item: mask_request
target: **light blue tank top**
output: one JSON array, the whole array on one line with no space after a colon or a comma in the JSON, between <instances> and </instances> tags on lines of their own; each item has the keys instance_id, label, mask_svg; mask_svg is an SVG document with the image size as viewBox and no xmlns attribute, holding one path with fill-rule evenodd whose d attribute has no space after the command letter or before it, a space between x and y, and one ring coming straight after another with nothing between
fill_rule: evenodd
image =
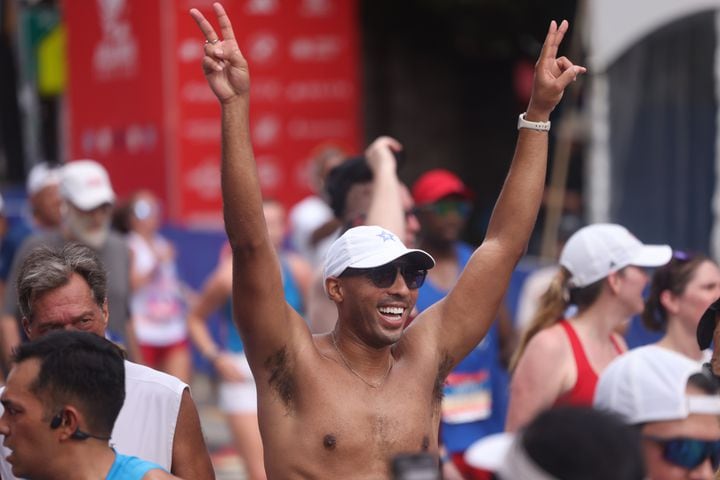
<instances>
[{"instance_id":1,"label":"light blue tank top","mask_svg":"<svg viewBox=\"0 0 720 480\"><path fill-rule=\"evenodd\" d=\"M116 453L115 460L105 480L141 480L146 473L150 470L157 469L165 469L154 463L143 460L137 457L124 455Z\"/></svg>"}]
</instances>

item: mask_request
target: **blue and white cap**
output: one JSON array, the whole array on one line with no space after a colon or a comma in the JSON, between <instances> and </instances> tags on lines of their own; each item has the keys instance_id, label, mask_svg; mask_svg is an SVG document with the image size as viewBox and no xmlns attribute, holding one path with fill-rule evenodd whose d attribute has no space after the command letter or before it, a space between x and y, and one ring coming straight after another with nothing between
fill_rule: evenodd
<instances>
[{"instance_id":1,"label":"blue and white cap","mask_svg":"<svg viewBox=\"0 0 720 480\"><path fill-rule=\"evenodd\" d=\"M434 259L427 252L417 249L408 249L395 234L378 226L358 226L348 230L331 245L327 252L323 274L323 282L329 277L336 277L340 275L348 268L372 268L384 265L402 257L406 257L420 268L429 269L435 265Z\"/></svg>"}]
</instances>

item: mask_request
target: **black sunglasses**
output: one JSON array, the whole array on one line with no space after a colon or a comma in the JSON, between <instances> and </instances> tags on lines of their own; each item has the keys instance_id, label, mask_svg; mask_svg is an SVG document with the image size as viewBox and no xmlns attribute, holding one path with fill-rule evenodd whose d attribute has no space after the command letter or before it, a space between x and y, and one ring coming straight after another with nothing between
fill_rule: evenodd
<instances>
[{"instance_id":1,"label":"black sunglasses","mask_svg":"<svg viewBox=\"0 0 720 480\"><path fill-rule=\"evenodd\" d=\"M673 464L690 470L696 468L709 458L714 471L716 471L720 465L720 441L711 441L687 438L675 438L669 439L650 436L643 436L647 439L657 443L663 448L663 458L667 461Z\"/></svg>"},{"instance_id":2,"label":"black sunglasses","mask_svg":"<svg viewBox=\"0 0 720 480\"><path fill-rule=\"evenodd\" d=\"M403 278L408 288L412 290L420 288L424 283L427 273L427 269L422 269L406 264L395 264L391 263L382 266L371 268L356 268L348 267L341 275L341 277L348 276L364 276L372 281L373 285L379 288L388 288L394 284L398 271Z\"/></svg>"}]
</instances>

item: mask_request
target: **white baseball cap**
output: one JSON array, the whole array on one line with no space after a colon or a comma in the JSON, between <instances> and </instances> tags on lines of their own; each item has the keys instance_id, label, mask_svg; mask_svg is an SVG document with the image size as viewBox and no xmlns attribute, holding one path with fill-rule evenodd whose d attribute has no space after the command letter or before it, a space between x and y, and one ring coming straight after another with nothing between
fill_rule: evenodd
<instances>
[{"instance_id":1,"label":"white baseball cap","mask_svg":"<svg viewBox=\"0 0 720 480\"><path fill-rule=\"evenodd\" d=\"M334 242L327 251L323 275L323 281L329 277L336 277L340 275L348 268L372 268L382 266L406 255L413 263L424 269L431 269L435 264L434 258L425 251L417 249L408 249L398 237L391 232L378 226L358 226L348 230Z\"/></svg>"},{"instance_id":2,"label":"white baseball cap","mask_svg":"<svg viewBox=\"0 0 720 480\"><path fill-rule=\"evenodd\" d=\"M28 175L26 183L26 188L28 195L34 195L48 186L59 185L62 175L62 168L58 166L52 166L47 163L43 162L33 166Z\"/></svg>"},{"instance_id":3,"label":"white baseball cap","mask_svg":"<svg viewBox=\"0 0 720 480\"><path fill-rule=\"evenodd\" d=\"M610 274L630 265L642 267L656 267L661 266L669 262L672 256L672 248L667 245L644 245L625 228L616 224L593 224L580 229L568 239L560 255L559 263L572 274L568 284L572 287L584 287L604 278Z\"/></svg>"},{"instance_id":4,"label":"white baseball cap","mask_svg":"<svg viewBox=\"0 0 720 480\"><path fill-rule=\"evenodd\" d=\"M467 464L473 467L492 472L498 471L503 463L512 443L515 441L517 434L509 432L502 432L485 436L472 443L464 453L464 458Z\"/></svg>"},{"instance_id":5,"label":"white baseball cap","mask_svg":"<svg viewBox=\"0 0 720 480\"><path fill-rule=\"evenodd\" d=\"M594 407L610 411L620 415L627 423L632 425L651 422L686 419L691 413L720 415L720 395L687 395L686 391L688 379L693 375L701 372L701 365L685 356L662 347L651 345L634 349L620 356L609 364L599 378L594 397Z\"/></svg>"},{"instance_id":6,"label":"white baseball cap","mask_svg":"<svg viewBox=\"0 0 720 480\"><path fill-rule=\"evenodd\" d=\"M115 195L107 171L102 165L92 160L75 160L64 165L60 190L62 197L79 209L86 211L92 210L104 204L115 202Z\"/></svg>"}]
</instances>

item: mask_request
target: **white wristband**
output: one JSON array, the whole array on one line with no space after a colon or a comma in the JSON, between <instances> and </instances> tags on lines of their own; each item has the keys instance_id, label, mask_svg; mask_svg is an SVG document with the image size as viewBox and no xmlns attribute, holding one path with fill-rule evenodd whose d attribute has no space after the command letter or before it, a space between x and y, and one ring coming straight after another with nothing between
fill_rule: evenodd
<instances>
[{"instance_id":1,"label":"white wristband","mask_svg":"<svg viewBox=\"0 0 720 480\"><path fill-rule=\"evenodd\" d=\"M518 130L522 128L525 128L534 130L547 132L550 130L551 122L549 121L541 122L537 122L529 121L525 119L526 111L518 116L518 122L517 126Z\"/></svg>"}]
</instances>

